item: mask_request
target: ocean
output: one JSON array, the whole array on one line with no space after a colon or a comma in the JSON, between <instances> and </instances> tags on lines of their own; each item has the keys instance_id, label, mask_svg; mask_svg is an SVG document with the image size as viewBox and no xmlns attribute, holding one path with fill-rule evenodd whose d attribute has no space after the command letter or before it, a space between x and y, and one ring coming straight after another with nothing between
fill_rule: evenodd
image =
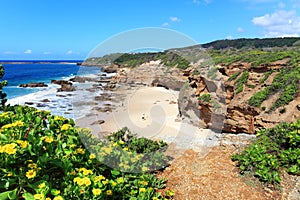
<instances>
[{"instance_id":1,"label":"ocean","mask_svg":"<svg viewBox=\"0 0 300 200\"><path fill-rule=\"evenodd\" d=\"M75 98L78 100L84 96L84 91L81 91L82 95L77 92L65 92L57 93L58 85L51 84L51 80L68 80L75 76L94 76L103 74L98 67L90 67L76 65L78 61L59 62L59 61L52 62L33 61L29 62L25 62L21 64L13 63L15 64L2 64L6 73L2 79L8 81L8 86L4 87L3 91L7 94L8 103L12 105L19 104L30 104L34 106L39 104L38 108L44 110L50 110L53 114L60 115L70 118L76 118L85 113L74 113L74 108L73 103ZM42 88L22 88L18 86L21 84L33 83L31 82L43 82L48 85L48 87ZM50 101L41 105L41 101L46 99Z\"/></svg>"}]
</instances>

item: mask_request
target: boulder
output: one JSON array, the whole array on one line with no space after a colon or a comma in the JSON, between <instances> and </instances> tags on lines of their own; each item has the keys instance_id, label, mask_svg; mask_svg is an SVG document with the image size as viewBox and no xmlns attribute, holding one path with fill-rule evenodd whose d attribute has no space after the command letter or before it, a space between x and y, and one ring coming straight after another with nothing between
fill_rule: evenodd
<instances>
[{"instance_id":1,"label":"boulder","mask_svg":"<svg viewBox=\"0 0 300 200\"><path fill-rule=\"evenodd\" d=\"M75 91L75 88L71 82L64 80L51 80L52 85L53 84L57 84L61 86L61 88L59 88L58 87L57 92L68 92Z\"/></svg>"}]
</instances>

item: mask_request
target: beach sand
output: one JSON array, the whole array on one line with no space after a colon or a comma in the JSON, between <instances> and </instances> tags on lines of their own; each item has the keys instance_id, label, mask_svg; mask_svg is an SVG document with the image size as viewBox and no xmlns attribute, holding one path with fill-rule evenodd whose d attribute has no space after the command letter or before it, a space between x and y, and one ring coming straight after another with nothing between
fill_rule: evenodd
<instances>
[{"instance_id":1,"label":"beach sand","mask_svg":"<svg viewBox=\"0 0 300 200\"><path fill-rule=\"evenodd\" d=\"M216 140L214 140L215 133L208 129L200 129L180 119L178 107L178 98L179 92L174 91L159 87L137 87L135 88L117 90L116 93L125 94L125 98L121 99L112 105L115 109L110 113L92 113L88 116L76 120L76 124L81 127L88 127L92 129L92 133L97 137L113 132L115 132L124 127L128 127L131 132L136 134L140 137L144 137L156 140L163 140L169 143L175 144L177 149L192 149L196 151L201 152L208 147L216 145ZM102 121L101 124L97 121Z\"/></svg>"}]
</instances>

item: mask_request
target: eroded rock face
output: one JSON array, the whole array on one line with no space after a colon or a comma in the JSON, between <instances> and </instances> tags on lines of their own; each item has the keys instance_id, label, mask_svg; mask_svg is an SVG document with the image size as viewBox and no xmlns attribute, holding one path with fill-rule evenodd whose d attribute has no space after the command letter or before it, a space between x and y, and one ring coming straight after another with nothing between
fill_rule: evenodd
<instances>
[{"instance_id":1,"label":"eroded rock face","mask_svg":"<svg viewBox=\"0 0 300 200\"><path fill-rule=\"evenodd\" d=\"M280 69L287 66L287 60L282 60L266 65L262 65L254 68L248 63L238 63L228 66L218 66L218 76L221 76L220 83L224 89L224 93L220 92L220 86L217 81L212 80L208 78L203 73L196 75L191 67L183 71L183 75L186 76L189 83L189 87L193 89L193 94L200 96L204 94L210 94L215 97L216 102L223 106L227 107L224 114L216 112L213 107L214 106L212 102L204 102L198 101L198 112L194 112L199 118L199 123L202 128L215 128L222 127L222 132L239 133L243 133L254 134L260 127L268 128L276 126L278 123L286 121L291 123L300 117L300 108L299 104L300 96L296 97L297 98L286 106L286 113L280 113L278 109L270 113L268 113L262 109L250 106L248 102L251 97L256 93L272 83L273 78L275 77L276 73L272 75L263 83L260 81L266 71ZM246 70L250 73L246 84L254 86L255 87L249 87L245 84L241 93L236 93L237 86L234 81L228 81L228 78L237 72L242 72ZM197 105L195 99L194 102L185 103L185 105L179 106L180 112L183 117L191 118L190 110L195 110ZM276 96L271 96L263 105L269 107L276 100ZM195 124L195 116L191 123ZM183 101L177 101L181 104L184 104Z\"/></svg>"},{"instance_id":2,"label":"eroded rock face","mask_svg":"<svg viewBox=\"0 0 300 200\"><path fill-rule=\"evenodd\" d=\"M32 83L24 84L20 84L19 87L27 88L28 87L34 87L32 88L39 87L48 87L48 85L43 82L38 82L36 83Z\"/></svg>"},{"instance_id":3,"label":"eroded rock face","mask_svg":"<svg viewBox=\"0 0 300 200\"><path fill-rule=\"evenodd\" d=\"M255 67L248 63L238 63L228 66L217 66L214 78L208 76L209 67L201 68L200 73L191 67L184 70L180 70L176 68L170 68L166 70L164 66L147 64L134 68L124 68L118 69L118 73L105 87L111 90L117 88L119 83L160 87L180 91L178 102L180 117L199 127L215 129L219 131L234 133L241 133L254 134L260 127L268 128L273 127L279 123L285 121L291 122L300 117L300 94L295 100L285 107L287 113L280 113L278 109L270 113L266 113L263 109L250 106L248 102L251 97L256 93L272 83L272 81L276 74L272 74L264 83L261 83L261 79L266 71L282 68L286 66L287 60L282 60L266 65ZM229 77L239 72L247 71L249 72L247 83L243 87L242 93L236 93L237 86L235 80L229 81ZM198 99L203 94L211 94L211 101L207 102L203 102ZM264 105L269 106L274 102L275 97L271 97Z\"/></svg>"}]
</instances>

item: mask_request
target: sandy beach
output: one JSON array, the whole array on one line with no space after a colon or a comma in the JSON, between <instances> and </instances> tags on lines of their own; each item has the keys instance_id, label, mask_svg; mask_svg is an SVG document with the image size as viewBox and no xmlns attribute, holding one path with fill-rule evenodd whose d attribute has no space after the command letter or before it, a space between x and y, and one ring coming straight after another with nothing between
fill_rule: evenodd
<instances>
[{"instance_id":1,"label":"sandy beach","mask_svg":"<svg viewBox=\"0 0 300 200\"><path fill-rule=\"evenodd\" d=\"M175 144L177 149L193 149L204 154L204 147L214 146L217 142L212 139L216 134L208 129L200 129L180 119L177 100L178 100L179 91L168 90L162 87L154 87L145 86L139 87L120 89L114 91L118 96L123 95L123 98L119 99L116 103L112 103L113 111L109 113L95 112L88 116L76 120L76 124L81 127L88 127L92 129L92 133L97 137L117 131L124 127L128 127L131 132L136 134L140 137L150 138L156 140L163 140L169 143Z\"/></svg>"}]
</instances>

